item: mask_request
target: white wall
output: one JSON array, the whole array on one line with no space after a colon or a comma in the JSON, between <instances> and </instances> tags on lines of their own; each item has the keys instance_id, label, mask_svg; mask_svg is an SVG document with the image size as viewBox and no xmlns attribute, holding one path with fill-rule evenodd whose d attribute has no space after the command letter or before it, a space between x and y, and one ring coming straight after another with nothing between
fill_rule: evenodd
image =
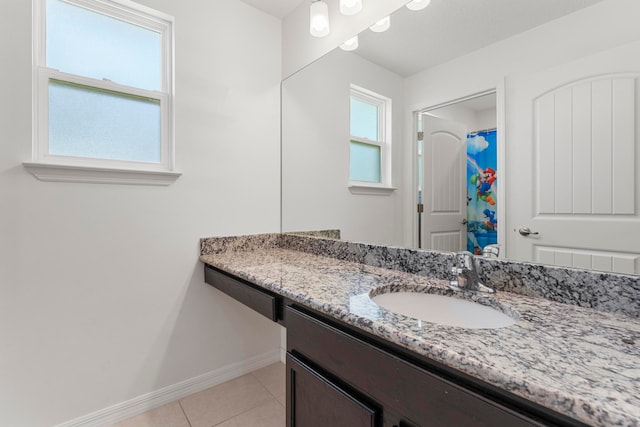
<instances>
[{"instance_id":1,"label":"white wall","mask_svg":"<svg viewBox=\"0 0 640 427\"><path fill-rule=\"evenodd\" d=\"M496 107L478 111L467 107L462 104L454 104L452 105L429 111L428 114L433 116L452 121L465 124L468 132L470 132L487 129L495 128L497 124Z\"/></svg>"},{"instance_id":2,"label":"white wall","mask_svg":"<svg viewBox=\"0 0 640 427\"><path fill-rule=\"evenodd\" d=\"M636 0L606 0L576 12L446 63L420 72L406 79L406 101L409 111L432 106L497 87L504 77L511 74L532 71L546 68L637 39L640 33L640 28L637 24L637 18L640 14L640 3Z\"/></svg>"},{"instance_id":3,"label":"white wall","mask_svg":"<svg viewBox=\"0 0 640 427\"><path fill-rule=\"evenodd\" d=\"M199 237L279 231L279 94L281 46L280 21L235 0L222 1L194 0L143 0L139 2L176 16L176 166L184 175L170 187L156 187L39 182L20 165L31 158L31 2L24 0L3 0L0 18L0 56L2 63L0 86L0 426L44 426L61 423L251 357L280 349L280 328L203 283L202 265L198 262Z\"/></svg>"},{"instance_id":4,"label":"white wall","mask_svg":"<svg viewBox=\"0 0 640 427\"><path fill-rule=\"evenodd\" d=\"M475 127L471 130L477 131L496 128L497 126L497 113L496 108L489 108L476 112L476 120Z\"/></svg>"},{"instance_id":5,"label":"white wall","mask_svg":"<svg viewBox=\"0 0 640 427\"><path fill-rule=\"evenodd\" d=\"M402 119L403 109L403 78L353 54L337 49L283 82L282 112L283 116L282 139L282 157L283 231L295 231L330 228L337 228L342 230L342 239L375 243L400 244L402 227L401 219L403 145ZM350 84L355 84L392 99L393 112L392 131L393 185L400 188L390 195L370 195L352 194L349 190L349 94Z\"/></svg>"},{"instance_id":6,"label":"white wall","mask_svg":"<svg viewBox=\"0 0 640 427\"><path fill-rule=\"evenodd\" d=\"M409 0L390 0L364 1L362 11L354 16L342 16L339 11L339 0L325 0L329 8L329 16L331 32L328 36L320 38L311 36L309 32L309 12L310 2L304 2L282 20L282 76L285 78L306 66L338 46L345 41L364 30L379 20L406 4Z\"/></svg>"}]
</instances>

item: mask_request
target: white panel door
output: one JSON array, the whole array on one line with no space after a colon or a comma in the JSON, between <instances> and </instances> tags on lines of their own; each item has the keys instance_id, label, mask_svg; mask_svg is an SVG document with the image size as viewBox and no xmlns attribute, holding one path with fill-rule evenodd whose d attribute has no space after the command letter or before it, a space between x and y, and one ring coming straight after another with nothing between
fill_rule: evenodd
<instances>
[{"instance_id":1,"label":"white panel door","mask_svg":"<svg viewBox=\"0 0 640 427\"><path fill-rule=\"evenodd\" d=\"M466 249L467 241L466 226L462 223L466 216L466 193L465 189L466 175L466 125L423 114L422 118L424 137L423 174L424 208L422 234L423 248L428 249L447 251L458 251Z\"/></svg>"},{"instance_id":2,"label":"white panel door","mask_svg":"<svg viewBox=\"0 0 640 427\"><path fill-rule=\"evenodd\" d=\"M507 257L550 264L624 273L640 274L640 218L639 214L640 186L640 149L639 145L640 103L639 81L640 71L640 41L587 57L555 68L526 75L511 77L507 80L508 101L507 192ZM523 227L528 228L532 234L523 235Z\"/></svg>"}]
</instances>

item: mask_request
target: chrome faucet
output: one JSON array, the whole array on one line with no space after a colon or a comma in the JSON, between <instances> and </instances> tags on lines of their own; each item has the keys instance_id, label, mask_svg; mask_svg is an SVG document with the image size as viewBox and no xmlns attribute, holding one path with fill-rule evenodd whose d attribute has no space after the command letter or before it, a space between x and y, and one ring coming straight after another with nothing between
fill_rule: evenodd
<instances>
[{"instance_id":1,"label":"chrome faucet","mask_svg":"<svg viewBox=\"0 0 640 427\"><path fill-rule=\"evenodd\" d=\"M495 291L481 283L479 277L479 267L473 254L467 251L454 253L455 260L455 264L451 272L456 275L456 280L451 281L450 285L457 289L478 292L494 293Z\"/></svg>"},{"instance_id":2,"label":"chrome faucet","mask_svg":"<svg viewBox=\"0 0 640 427\"><path fill-rule=\"evenodd\" d=\"M499 258L500 246L499 244L491 244L485 246L482 251L482 255L485 257L490 258Z\"/></svg>"}]
</instances>

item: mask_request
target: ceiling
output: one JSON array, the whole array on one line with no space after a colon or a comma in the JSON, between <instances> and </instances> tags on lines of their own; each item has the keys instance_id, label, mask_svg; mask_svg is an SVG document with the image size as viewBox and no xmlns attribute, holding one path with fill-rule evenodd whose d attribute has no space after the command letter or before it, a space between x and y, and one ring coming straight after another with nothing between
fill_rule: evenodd
<instances>
[{"instance_id":1,"label":"ceiling","mask_svg":"<svg viewBox=\"0 0 640 427\"><path fill-rule=\"evenodd\" d=\"M421 11L413 12L403 7L393 14L391 28L383 33L376 33L366 30L360 34L360 47L355 53L402 76L408 76L481 48L594 4L603 0L432 0L430 6ZM301 4L311 0L240 0L281 20ZM382 0L362 0L365 2Z\"/></svg>"},{"instance_id":2,"label":"ceiling","mask_svg":"<svg viewBox=\"0 0 640 427\"><path fill-rule=\"evenodd\" d=\"M282 19L294 10L297 6L306 1L307 0L241 0L241 1L278 18Z\"/></svg>"},{"instance_id":3,"label":"ceiling","mask_svg":"<svg viewBox=\"0 0 640 427\"><path fill-rule=\"evenodd\" d=\"M598 0L432 0L431 5L422 11L414 12L402 7L392 15L391 28L383 33L376 33L366 30L360 34L360 46L355 53L402 76L408 76L476 50L599 2Z\"/></svg>"}]
</instances>

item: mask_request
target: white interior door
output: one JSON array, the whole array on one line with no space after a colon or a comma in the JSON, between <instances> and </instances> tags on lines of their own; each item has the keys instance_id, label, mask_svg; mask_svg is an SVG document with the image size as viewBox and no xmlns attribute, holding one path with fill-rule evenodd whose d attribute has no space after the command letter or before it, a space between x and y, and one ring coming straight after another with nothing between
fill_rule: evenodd
<instances>
[{"instance_id":1,"label":"white interior door","mask_svg":"<svg viewBox=\"0 0 640 427\"><path fill-rule=\"evenodd\" d=\"M466 125L423 114L422 119L424 136L423 141L423 201L424 207L422 233L422 242L425 249L448 251L458 251L466 249L466 226L462 223L466 216L466 194L465 190L466 174Z\"/></svg>"},{"instance_id":2,"label":"white interior door","mask_svg":"<svg viewBox=\"0 0 640 427\"><path fill-rule=\"evenodd\" d=\"M550 264L625 273L640 273L640 219L639 212L640 188L640 152L638 132L640 117L639 77L640 73L640 42L635 42L547 70L507 79L509 110L507 160L507 257ZM524 226L533 233L526 236L520 232Z\"/></svg>"}]
</instances>

